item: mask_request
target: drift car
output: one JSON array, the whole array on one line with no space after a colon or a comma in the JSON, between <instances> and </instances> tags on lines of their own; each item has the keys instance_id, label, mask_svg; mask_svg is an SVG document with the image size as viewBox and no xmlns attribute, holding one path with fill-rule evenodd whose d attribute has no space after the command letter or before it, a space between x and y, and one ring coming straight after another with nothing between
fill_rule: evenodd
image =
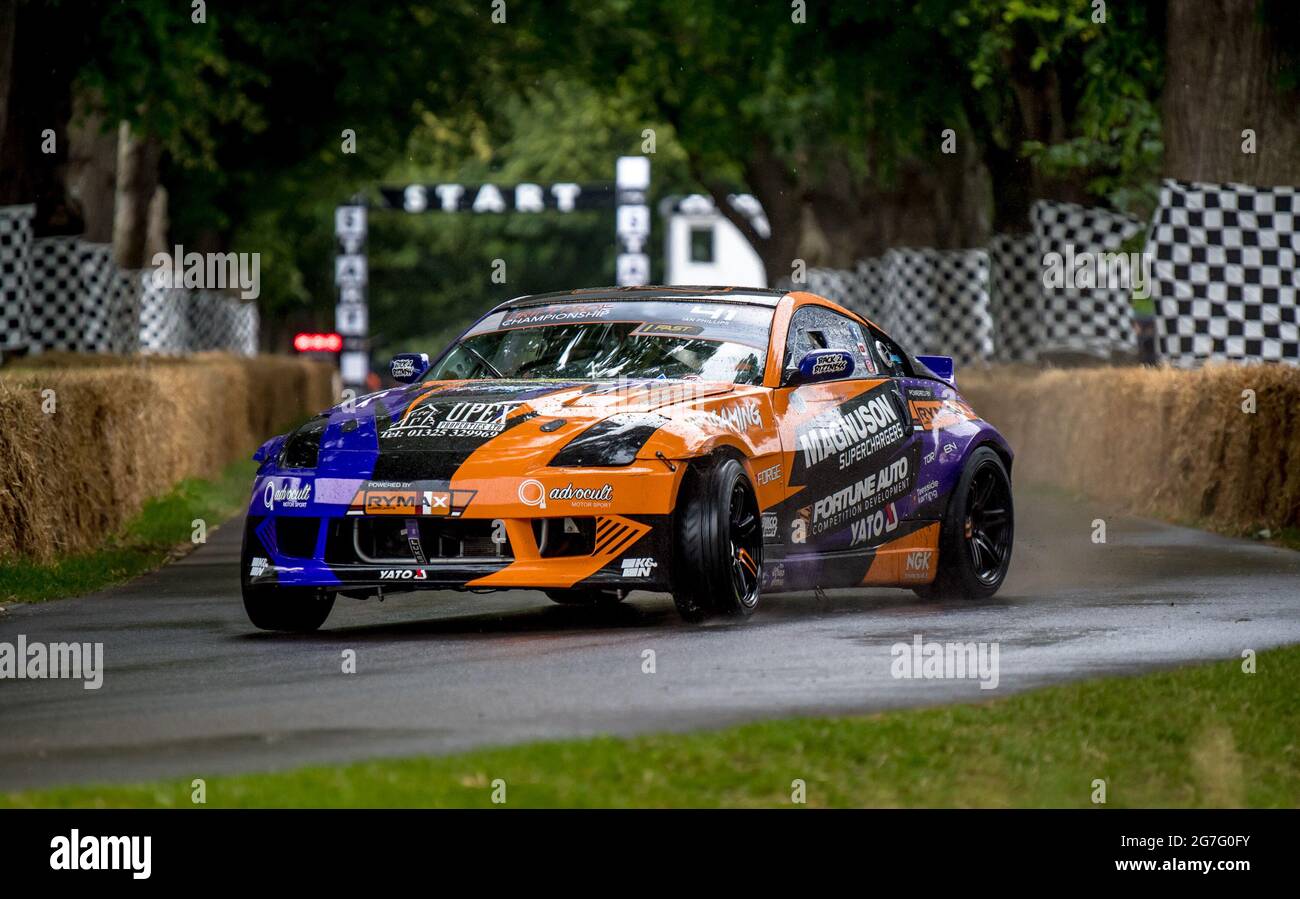
<instances>
[{"instance_id":1,"label":"drift car","mask_svg":"<svg viewBox=\"0 0 1300 899\"><path fill-rule=\"evenodd\" d=\"M957 394L950 357L910 355L874 324L819 296L802 292L719 288L622 288L522 297L492 309L431 363L426 353L395 356L390 372L401 385L342 404L263 444L246 522L242 558L243 599L251 622L264 629L311 630L323 624L337 596L364 598L417 589L540 589L558 603L592 606L620 601L633 590L670 591L683 618L751 614L765 593L868 585L910 587L921 595L991 596L1004 580L1013 547L1012 452L1004 439Z\"/></svg>"}]
</instances>

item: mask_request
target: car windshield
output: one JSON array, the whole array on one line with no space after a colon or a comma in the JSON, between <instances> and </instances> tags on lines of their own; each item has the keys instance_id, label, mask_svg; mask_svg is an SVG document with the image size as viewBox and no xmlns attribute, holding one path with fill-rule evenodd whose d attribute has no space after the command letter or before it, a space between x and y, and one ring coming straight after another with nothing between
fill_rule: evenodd
<instances>
[{"instance_id":1,"label":"car windshield","mask_svg":"<svg viewBox=\"0 0 1300 899\"><path fill-rule=\"evenodd\" d=\"M444 356L431 374L434 379L450 380L495 378L603 380L625 378L693 379L757 385L763 376L772 309L757 306L664 302L620 302L532 307L495 313L482 320Z\"/></svg>"}]
</instances>

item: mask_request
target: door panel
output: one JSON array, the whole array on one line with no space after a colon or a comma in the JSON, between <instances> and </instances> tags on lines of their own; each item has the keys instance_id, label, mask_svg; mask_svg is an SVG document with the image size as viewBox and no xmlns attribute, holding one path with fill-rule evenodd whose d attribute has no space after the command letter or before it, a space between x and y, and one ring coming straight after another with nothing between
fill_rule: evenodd
<instances>
[{"instance_id":1,"label":"door panel","mask_svg":"<svg viewBox=\"0 0 1300 899\"><path fill-rule=\"evenodd\" d=\"M864 550L894 537L898 527L900 502L912 490L919 465L919 445L897 385L892 379L845 380L777 390L774 399L783 452L786 459L786 498L776 507L777 519L768 529L783 544L786 555Z\"/></svg>"}]
</instances>

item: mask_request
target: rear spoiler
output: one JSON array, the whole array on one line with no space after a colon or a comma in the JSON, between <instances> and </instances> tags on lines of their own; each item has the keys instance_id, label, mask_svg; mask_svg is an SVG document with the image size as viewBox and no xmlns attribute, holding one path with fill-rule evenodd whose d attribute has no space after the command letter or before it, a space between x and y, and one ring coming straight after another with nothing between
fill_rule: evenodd
<instances>
[{"instance_id":1,"label":"rear spoiler","mask_svg":"<svg viewBox=\"0 0 1300 899\"><path fill-rule=\"evenodd\" d=\"M949 356L929 355L919 355L914 358L930 374L939 379L955 386L955 367L953 358Z\"/></svg>"}]
</instances>

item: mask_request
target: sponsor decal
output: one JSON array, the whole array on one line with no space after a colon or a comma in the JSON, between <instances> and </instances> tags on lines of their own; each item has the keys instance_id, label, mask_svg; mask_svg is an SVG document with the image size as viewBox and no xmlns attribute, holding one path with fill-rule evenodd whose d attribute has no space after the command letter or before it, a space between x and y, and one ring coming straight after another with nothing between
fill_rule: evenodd
<instances>
[{"instance_id":1,"label":"sponsor decal","mask_svg":"<svg viewBox=\"0 0 1300 899\"><path fill-rule=\"evenodd\" d=\"M434 427L435 436L491 438L499 435L505 428L508 416L522 404L506 402L497 403L459 402L447 409L445 418Z\"/></svg>"},{"instance_id":2,"label":"sponsor decal","mask_svg":"<svg viewBox=\"0 0 1300 899\"><path fill-rule=\"evenodd\" d=\"M526 479L520 483L517 492L519 501L525 505L538 507L546 510L546 488L541 482L534 479Z\"/></svg>"},{"instance_id":3,"label":"sponsor decal","mask_svg":"<svg viewBox=\"0 0 1300 899\"><path fill-rule=\"evenodd\" d=\"M934 462L937 457L937 450L932 450L926 454L923 458L923 464L927 465Z\"/></svg>"},{"instance_id":4,"label":"sponsor decal","mask_svg":"<svg viewBox=\"0 0 1300 899\"><path fill-rule=\"evenodd\" d=\"M399 422L392 424L380 434L381 439L387 440L397 438L428 438L434 436L438 409L433 405L422 405L413 409Z\"/></svg>"},{"instance_id":5,"label":"sponsor decal","mask_svg":"<svg viewBox=\"0 0 1300 899\"><path fill-rule=\"evenodd\" d=\"M957 444L950 442L943 446L942 450L945 455L950 455L956 453L957 449Z\"/></svg>"},{"instance_id":6,"label":"sponsor decal","mask_svg":"<svg viewBox=\"0 0 1300 899\"><path fill-rule=\"evenodd\" d=\"M372 483L357 492L346 514L353 515L445 516L458 517L463 514L477 492L472 490L424 489L407 485L402 489L376 489Z\"/></svg>"},{"instance_id":7,"label":"sponsor decal","mask_svg":"<svg viewBox=\"0 0 1300 899\"><path fill-rule=\"evenodd\" d=\"M278 505L282 508L305 508L311 497L312 486L310 482L304 482L299 478L290 478L277 480L268 478L263 493L263 502L266 509L273 510Z\"/></svg>"},{"instance_id":8,"label":"sponsor decal","mask_svg":"<svg viewBox=\"0 0 1300 899\"><path fill-rule=\"evenodd\" d=\"M777 537L779 528L778 517L775 512L762 512L762 531L764 539L773 539Z\"/></svg>"},{"instance_id":9,"label":"sponsor decal","mask_svg":"<svg viewBox=\"0 0 1300 899\"><path fill-rule=\"evenodd\" d=\"M927 400L909 400L909 408L917 429L931 430L953 426L962 422L977 419L973 409L963 402L949 399L929 399Z\"/></svg>"},{"instance_id":10,"label":"sponsor decal","mask_svg":"<svg viewBox=\"0 0 1300 899\"><path fill-rule=\"evenodd\" d=\"M841 471L892 449L907 437L900 413L888 386L871 390L845 404L824 412L799 427L796 433L797 452L791 484L802 484L806 473L832 458Z\"/></svg>"},{"instance_id":11,"label":"sponsor decal","mask_svg":"<svg viewBox=\"0 0 1300 899\"><path fill-rule=\"evenodd\" d=\"M714 322L724 321L730 322L735 320L739 312L735 306L703 306L697 304L692 306L689 315L682 318L686 321L703 320Z\"/></svg>"},{"instance_id":12,"label":"sponsor decal","mask_svg":"<svg viewBox=\"0 0 1300 899\"><path fill-rule=\"evenodd\" d=\"M552 488L549 493L549 500L566 501L573 505L607 504L612 501L613 491L612 485L607 483L598 488L586 488L576 487L571 483L561 488Z\"/></svg>"},{"instance_id":13,"label":"sponsor decal","mask_svg":"<svg viewBox=\"0 0 1300 899\"><path fill-rule=\"evenodd\" d=\"M399 357L392 360L390 367L390 372L393 378L398 380L414 378L415 373L415 359L408 357Z\"/></svg>"},{"instance_id":14,"label":"sponsor decal","mask_svg":"<svg viewBox=\"0 0 1300 899\"><path fill-rule=\"evenodd\" d=\"M502 433L506 429L508 416L523 404L515 402L458 402L444 408L430 404L416 407L400 422L392 424L381 433L381 439L408 438L468 438L489 439Z\"/></svg>"},{"instance_id":15,"label":"sponsor decal","mask_svg":"<svg viewBox=\"0 0 1300 899\"><path fill-rule=\"evenodd\" d=\"M571 321L583 321L606 318L614 310L614 303L599 303L597 304L568 304L529 309L516 310L507 314L501 322L501 328L546 324Z\"/></svg>"},{"instance_id":16,"label":"sponsor decal","mask_svg":"<svg viewBox=\"0 0 1300 899\"><path fill-rule=\"evenodd\" d=\"M427 579L427 571L423 568L405 568L401 569L383 569L379 571L379 580L413 580L418 581Z\"/></svg>"},{"instance_id":17,"label":"sponsor decal","mask_svg":"<svg viewBox=\"0 0 1300 899\"><path fill-rule=\"evenodd\" d=\"M783 562L779 562L765 569L766 579L765 587L777 587L784 586L786 574Z\"/></svg>"},{"instance_id":18,"label":"sponsor decal","mask_svg":"<svg viewBox=\"0 0 1300 899\"><path fill-rule=\"evenodd\" d=\"M362 492L362 513L369 515L393 514L400 515L417 515L418 491L403 491L373 490Z\"/></svg>"},{"instance_id":19,"label":"sponsor decal","mask_svg":"<svg viewBox=\"0 0 1300 899\"><path fill-rule=\"evenodd\" d=\"M838 374L845 372L849 368L850 358L846 355L827 355L816 358L809 374L812 378L823 375Z\"/></svg>"},{"instance_id":20,"label":"sponsor decal","mask_svg":"<svg viewBox=\"0 0 1300 899\"><path fill-rule=\"evenodd\" d=\"M622 576L628 578L641 578L650 577L652 572L657 566L657 561L649 556L639 558L626 558L621 560Z\"/></svg>"},{"instance_id":21,"label":"sponsor decal","mask_svg":"<svg viewBox=\"0 0 1300 899\"><path fill-rule=\"evenodd\" d=\"M935 479L923 485L917 489L915 497L916 506L919 506L937 499L939 492L939 482Z\"/></svg>"},{"instance_id":22,"label":"sponsor decal","mask_svg":"<svg viewBox=\"0 0 1300 899\"><path fill-rule=\"evenodd\" d=\"M692 414L691 418L698 423L712 425L737 434L741 434L753 428L763 428L763 422L759 405L756 401L748 400L721 406L714 410L699 411Z\"/></svg>"},{"instance_id":23,"label":"sponsor decal","mask_svg":"<svg viewBox=\"0 0 1300 899\"><path fill-rule=\"evenodd\" d=\"M791 520L791 542L795 544L803 544L807 542L808 520L808 515L809 509L806 508L799 511L799 516Z\"/></svg>"},{"instance_id":24,"label":"sponsor decal","mask_svg":"<svg viewBox=\"0 0 1300 899\"><path fill-rule=\"evenodd\" d=\"M885 508L852 523L851 528L851 539L850 546L855 546L876 541L883 536L896 530L899 522L895 503L890 502Z\"/></svg>"},{"instance_id":25,"label":"sponsor decal","mask_svg":"<svg viewBox=\"0 0 1300 899\"><path fill-rule=\"evenodd\" d=\"M811 505L809 519L812 533L816 535L837 529L853 519L862 517L885 503L906 493L910 488L914 473L912 460L906 454L883 466L878 472L854 482L818 500Z\"/></svg>"},{"instance_id":26,"label":"sponsor decal","mask_svg":"<svg viewBox=\"0 0 1300 899\"><path fill-rule=\"evenodd\" d=\"M657 322L646 322L633 331L633 335L691 337L697 336L704 333L704 328L697 325Z\"/></svg>"},{"instance_id":27,"label":"sponsor decal","mask_svg":"<svg viewBox=\"0 0 1300 899\"><path fill-rule=\"evenodd\" d=\"M404 530L412 556L416 563L421 565L426 564L428 560L424 552L420 535L419 522L409 519L405 523Z\"/></svg>"},{"instance_id":28,"label":"sponsor decal","mask_svg":"<svg viewBox=\"0 0 1300 899\"><path fill-rule=\"evenodd\" d=\"M250 563L249 576L255 578L264 574L269 564L267 559L263 557L254 557Z\"/></svg>"},{"instance_id":29,"label":"sponsor decal","mask_svg":"<svg viewBox=\"0 0 1300 899\"><path fill-rule=\"evenodd\" d=\"M931 564L934 551L930 549L921 549L909 552L905 555L902 579L906 581L928 581L931 576Z\"/></svg>"},{"instance_id":30,"label":"sponsor decal","mask_svg":"<svg viewBox=\"0 0 1300 899\"><path fill-rule=\"evenodd\" d=\"M758 472L757 477L759 485L763 485L774 482L778 482L782 479L783 465L779 463Z\"/></svg>"}]
</instances>

